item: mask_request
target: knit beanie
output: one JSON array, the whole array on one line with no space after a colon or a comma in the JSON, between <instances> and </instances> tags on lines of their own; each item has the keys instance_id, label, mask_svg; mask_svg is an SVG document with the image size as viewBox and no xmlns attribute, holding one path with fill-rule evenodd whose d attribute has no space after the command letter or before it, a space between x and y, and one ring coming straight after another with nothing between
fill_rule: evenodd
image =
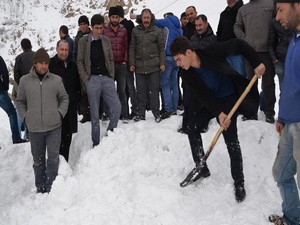
<instances>
[{"instance_id":1,"label":"knit beanie","mask_svg":"<svg viewBox=\"0 0 300 225\"><path fill-rule=\"evenodd\" d=\"M109 17L113 15L118 15L119 17L120 13L120 12L118 8L116 7L110 7L109 12Z\"/></svg>"},{"instance_id":2,"label":"knit beanie","mask_svg":"<svg viewBox=\"0 0 300 225\"><path fill-rule=\"evenodd\" d=\"M41 63L45 62L50 63L50 58L47 52L44 48L39 48L41 49L38 49L35 53L33 57L33 64L35 64L39 62L40 63Z\"/></svg>"},{"instance_id":3,"label":"knit beanie","mask_svg":"<svg viewBox=\"0 0 300 225\"><path fill-rule=\"evenodd\" d=\"M87 16L83 15L79 17L78 21L78 25L80 25L80 23L87 23L85 24L90 25L89 22L88 18L87 17Z\"/></svg>"},{"instance_id":4,"label":"knit beanie","mask_svg":"<svg viewBox=\"0 0 300 225\"><path fill-rule=\"evenodd\" d=\"M124 18L124 10L122 6L121 5L117 5L116 7L119 11L119 16L122 18Z\"/></svg>"},{"instance_id":5,"label":"knit beanie","mask_svg":"<svg viewBox=\"0 0 300 225\"><path fill-rule=\"evenodd\" d=\"M274 0L274 3L293 3L300 2L300 0Z\"/></svg>"}]
</instances>

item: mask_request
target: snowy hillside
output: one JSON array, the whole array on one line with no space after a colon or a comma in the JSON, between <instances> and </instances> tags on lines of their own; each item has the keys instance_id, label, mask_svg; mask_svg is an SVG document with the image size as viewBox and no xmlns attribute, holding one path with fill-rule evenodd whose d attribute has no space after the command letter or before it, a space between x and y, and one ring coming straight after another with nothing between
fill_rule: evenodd
<instances>
[{"instance_id":1,"label":"snowy hillside","mask_svg":"<svg viewBox=\"0 0 300 225\"><path fill-rule=\"evenodd\" d=\"M69 33L71 37L75 36L77 32L78 26L77 22L80 15L85 14L90 18L93 14L100 13L107 16L109 7L117 2L124 4L124 8L127 13L131 9L137 9L137 14L145 7L150 8L157 18L162 18L163 13L171 11L178 16L184 11L187 6L194 5L198 8L198 13L206 14L212 26L216 30L220 12L226 7L226 1L214 0L193 0L189 1L179 0L166 0L162 1L152 0L69 0L62 1L58 0L23 0L19 1L3 0L0 3L0 22L1 26L0 31L1 42L0 43L1 55L5 60L10 71L13 67L16 55L22 53L20 42L22 38L29 38L33 46L33 50L37 50L40 47L45 47L49 52L51 56L55 54L55 47L57 40L59 40L58 30L61 25L67 25L69 29Z\"/></svg>"},{"instance_id":2,"label":"snowy hillside","mask_svg":"<svg viewBox=\"0 0 300 225\"><path fill-rule=\"evenodd\" d=\"M239 204L235 200L233 190L233 181L230 174L229 158L222 135L208 160L211 176L200 183L183 188L178 185L194 165L191 154L187 136L176 132L181 123L181 115L174 116L157 124L151 114L147 112L147 120L136 123L122 124L107 136L102 137L100 145L93 149L90 135L91 123L79 124L78 133L73 136L69 164L60 158L59 174L54 183L50 194L36 194L35 189L30 144L12 145L8 119L4 111L0 109L0 129L1 133L0 144L0 225L177 225L268 225L267 216L271 213L281 214L281 201L277 187L272 177L271 170L277 149L278 137L273 124L264 123L264 115L260 112L258 121L250 121L242 122L239 116L238 121L239 138L244 160L245 186L247 193L245 201ZM92 15L99 12L105 14L107 7L113 1L73 0L60 1L56 0L27 0L17 1L1 0L0 5L0 41L1 54L11 69L16 55L21 52L19 45L21 39L27 37L32 41L34 51L43 45L53 56L55 44L58 39L58 26L65 24L69 27L71 37L77 33L77 20L80 14ZM220 12L226 7L226 0L167 0L163 1L153 0L129 0L124 2L128 9L136 8L138 13L144 7L150 8L159 19L165 12L171 11L179 16L188 5L195 5L200 13L206 14L214 30L216 30ZM217 122L213 120L207 133L203 135L204 148L207 149L218 129ZM101 122L101 131L106 130L107 122Z\"/></svg>"}]
</instances>

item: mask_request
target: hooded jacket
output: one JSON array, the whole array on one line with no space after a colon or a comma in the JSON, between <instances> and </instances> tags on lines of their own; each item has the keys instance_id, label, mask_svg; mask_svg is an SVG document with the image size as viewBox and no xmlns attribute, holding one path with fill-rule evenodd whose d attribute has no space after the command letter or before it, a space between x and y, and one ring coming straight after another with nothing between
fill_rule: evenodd
<instances>
[{"instance_id":1,"label":"hooded jacket","mask_svg":"<svg viewBox=\"0 0 300 225\"><path fill-rule=\"evenodd\" d=\"M300 106L299 102L300 96L300 81L299 76L300 66L299 61L300 63L300 36L297 37L297 34L295 33L289 45L286 57L285 64L285 71L283 80L281 93L280 95L279 106L278 121L284 124L287 124L296 122L300 122Z\"/></svg>"},{"instance_id":2,"label":"hooded jacket","mask_svg":"<svg viewBox=\"0 0 300 225\"><path fill-rule=\"evenodd\" d=\"M133 29L131 41L129 49L129 67L135 66L135 73L147 74L160 71L160 66L165 65L166 59L164 48L164 44L162 38L162 34L161 29L154 25L154 17L152 14L152 19L151 24L149 28L145 28L141 23Z\"/></svg>"},{"instance_id":3,"label":"hooded jacket","mask_svg":"<svg viewBox=\"0 0 300 225\"><path fill-rule=\"evenodd\" d=\"M154 24L161 28L165 28L168 30L167 34L166 47L165 51L167 56L171 56L170 47L171 44L176 37L182 35L183 32L182 31L180 21L178 18L178 17L170 15L163 19L155 19Z\"/></svg>"}]
</instances>

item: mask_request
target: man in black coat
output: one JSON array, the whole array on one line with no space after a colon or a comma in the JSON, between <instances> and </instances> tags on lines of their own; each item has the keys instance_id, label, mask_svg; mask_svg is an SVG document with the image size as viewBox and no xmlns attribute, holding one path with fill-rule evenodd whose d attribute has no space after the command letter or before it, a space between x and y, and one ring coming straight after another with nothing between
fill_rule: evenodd
<instances>
[{"instance_id":1,"label":"man in black coat","mask_svg":"<svg viewBox=\"0 0 300 225\"><path fill-rule=\"evenodd\" d=\"M219 41L224 41L236 38L236 37L233 30L234 25L236 21L236 19L237 13L240 7L243 6L243 0L227 0L227 2L228 6L225 9L220 15L219 23L218 26L217 31L216 33Z\"/></svg>"},{"instance_id":2,"label":"man in black coat","mask_svg":"<svg viewBox=\"0 0 300 225\"><path fill-rule=\"evenodd\" d=\"M194 34L195 30L195 19L197 15L197 12L195 6L188 6L185 11L188 21L188 22L183 30L183 35L189 39L190 39L193 34Z\"/></svg>"},{"instance_id":3,"label":"man in black coat","mask_svg":"<svg viewBox=\"0 0 300 225\"><path fill-rule=\"evenodd\" d=\"M235 103L240 94L247 86L249 81L229 66L225 58L232 54L242 54L248 59L255 70L255 73L260 76L264 74L265 70L265 66L260 61L255 51L246 42L236 39L226 42L212 44L201 50L194 50L187 38L182 36L176 38L171 45L171 52L178 65L182 68L181 76L193 93L194 97L189 111L190 117L187 132L191 148L194 161L197 166L204 155L202 140L200 131L204 124L207 124L211 119L216 117L218 122L225 130L223 134L230 158L231 164L231 172L234 182L236 200L239 202L243 201L246 195L244 187L243 161L237 133L237 128L236 124L237 118L237 112L232 116L231 120L225 121L227 115ZM201 178L210 177L210 172L206 164L201 172ZM254 93L250 92L247 100L249 101ZM206 110L197 108L204 105Z\"/></svg>"},{"instance_id":4,"label":"man in black coat","mask_svg":"<svg viewBox=\"0 0 300 225\"><path fill-rule=\"evenodd\" d=\"M62 123L61 144L59 153L64 156L64 157L68 162L69 154L69 149L71 144L72 138L72 134L77 132L78 117L77 119L77 105L79 101L80 97L80 85L79 76L76 64L68 58L69 50L69 46L67 40L59 40L56 48L57 54L50 59L49 70L50 72L58 75L62 78L66 91L69 96L69 105L67 113L65 117L63 118Z\"/></svg>"}]
</instances>

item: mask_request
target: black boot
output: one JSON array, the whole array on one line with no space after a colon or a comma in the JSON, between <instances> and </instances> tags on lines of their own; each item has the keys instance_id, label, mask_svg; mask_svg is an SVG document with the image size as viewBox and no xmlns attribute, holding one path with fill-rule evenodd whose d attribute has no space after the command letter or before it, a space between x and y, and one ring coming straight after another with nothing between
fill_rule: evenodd
<instances>
[{"instance_id":1,"label":"black boot","mask_svg":"<svg viewBox=\"0 0 300 225\"><path fill-rule=\"evenodd\" d=\"M81 118L80 122L83 123L91 121L90 115L89 114L85 114L87 115L84 115L82 119Z\"/></svg>"},{"instance_id":2,"label":"black boot","mask_svg":"<svg viewBox=\"0 0 300 225\"><path fill-rule=\"evenodd\" d=\"M245 199L246 195L246 190L245 192L244 184L238 184L240 185L235 185L235 197L237 202L241 202Z\"/></svg>"}]
</instances>

